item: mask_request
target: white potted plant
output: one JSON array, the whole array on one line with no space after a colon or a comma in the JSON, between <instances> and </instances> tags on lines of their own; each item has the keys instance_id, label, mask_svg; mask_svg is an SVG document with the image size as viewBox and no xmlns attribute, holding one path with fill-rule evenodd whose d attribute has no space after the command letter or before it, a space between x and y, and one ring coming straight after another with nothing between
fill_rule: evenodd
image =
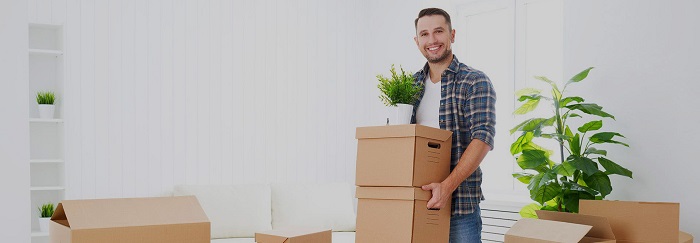
<instances>
[{"instance_id":1,"label":"white potted plant","mask_svg":"<svg viewBox=\"0 0 700 243\"><path fill-rule=\"evenodd\" d=\"M42 206L38 208L40 212L39 223L40 231L43 232L48 232L49 230L49 223L50 219L54 212L54 204L52 203L47 203L42 205Z\"/></svg>"},{"instance_id":2,"label":"white potted plant","mask_svg":"<svg viewBox=\"0 0 700 243\"><path fill-rule=\"evenodd\" d=\"M423 90L422 86L416 86L414 83L415 78L409 73L405 72L402 68L400 73L396 72L394 65L392 65L390 71L392 76L386 77L380 74L376 76L379 81L378 87L382 93L379 97L387 107L387 125L410 124L412 114L413 110L413 106L418 98L419 93Z\"/></svg>"},{"instance_id":3,"label":"white potted plant","mask_svg":"<svg viewBox=\"0 0 700 243\"><path fill-rule=\"evenodd\" d=\"M54 117L55 106L54 105L55 99L55 95L52 91L49 91L45 92L37 92L36 99L38 104L39 112L39 117L42 119L53 119Z\"/></svg>"}]
</instances>

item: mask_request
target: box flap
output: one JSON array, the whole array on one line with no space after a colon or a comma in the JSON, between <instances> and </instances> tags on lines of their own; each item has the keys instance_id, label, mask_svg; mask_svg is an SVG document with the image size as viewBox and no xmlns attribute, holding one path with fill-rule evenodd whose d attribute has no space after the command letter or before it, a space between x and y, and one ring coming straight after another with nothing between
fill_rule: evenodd
<instances>
[{"instance_id":1,"label":"box flap","mask_svg":"<svg viewBox=\"0 0 700 243\"><path fill-rule=\"evenodd\" d=\"M307 236L315 234L327 234L327 237L330 242L331 229L321 229L299 228L285 228L283 229L277 229L263 232L255 234L255 241L259 243L283 243L289 240L294 238ZM313 239L314 238L310 238L306 240Z\"/></svg>"},{"instance_id":2,"label":"box flap","mask_svg":"<svg viewBox=\"0 0 700 243\"><path fill-rule=\"evenodd\" d=\"M59 204L62 208L69 223L71 229L88 229L153 225L170 224L201 223L209 222L207 217L195 196L184 196L182 197L133 198L103 199L81 200L64 200Z\"/></svg>"},{"instance_id":3,"label":"box flap","mask_svg":"<svg viewBox=\"0 0 700 243\"><path fill-rule=\"evenodd\" d=\"M539 240L554 242L579 242L587 233L592 227L592 226L545 220L526 218L522 218L515 223L506 233L506 235L516 236L516 237Z\"/></svg>"},{"instance_id":4,"label":"box flap","mask_svg":"<svg viewBox=\"0 0 700 243\"><path fill-rule=\"evenodd\" d=\"M679 243L692 243L693 241L693 236L685 232L681 231L679 231Z\"/></svg>"},{"instance_id":5,"label":"box flap","mask_svg":"<svg viewBox=\"0 0 700 243\"><path fill-rule=\"evenodd\" d=\"M579 214L607 217L617 241L658 242L678 242L679 222L680 207L679 203L645 202L621 201L591 200L580 200L579 209Z\"/></svg>"},{"instance_id":6,"label":"box flap","mask_svg":"<svg viewBox=\"0 0 700 243\"><path fill-rule=\"evenodd\" d=\"M539 219L548 220L593 226L586 236L595 238L604 239L615 239L615 236L609 223L607 218L589 215L584 215L572 213L558 212L551 211L537 210L536 212Z\"/></svg>"},{"instance_id":7,"label":"box flap","mask_svg":"<svg viewBox=\"0 0 700 243\"><path fill-rule=\"evenodd\" d=\"M452 132L431 127L414 124L410 124L406 125L395 125L383 126L361 127L356 128L356 139L385 138L411 137L412 136L422 137L441 141L445 141L451 138Z\"/></svg>"},{"instance_id":8,"label":"box flap","mask_svg":"<svg viewBox=\"0 0 700 243\"><path fill-rule=\"evenodd\" d=\"M420 188L412 187L357 187L356 192L356 198L373 199L382 199L405 200L429 200L432 196L431 191L425 191Z\"/></svg>"}]
</instances>

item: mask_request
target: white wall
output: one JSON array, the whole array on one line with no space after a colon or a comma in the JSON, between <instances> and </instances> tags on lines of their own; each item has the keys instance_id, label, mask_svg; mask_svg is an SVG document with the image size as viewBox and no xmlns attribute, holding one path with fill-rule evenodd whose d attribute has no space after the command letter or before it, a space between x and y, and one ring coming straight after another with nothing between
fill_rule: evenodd
<instances>
[{"instance_id":1,"label":"white wall","mask_svg":"<svg viewBox=\"0 0 700 243\"><path fill-rule=\"evenodd\" d=\"M697 162L697 139L700 135L697 127L700 122L700 110L697 99L700 88L697 72L699 66L700 46L699 17L700 2L691 0L667 1L611 1L598 0L594 1L565 1L565 75L570 76L589 66L595 66L588 78L581 85L572 86L572 90L603 106L606 110L616 116L617 121L604 121L604 129L619 132L626 136L631 148L609 147L609 157L632 170L635 174L633 180L613 176L613 192L610 199L681 202L681 229L689 232L698 237L700 233L700 210L697 206L700 199L698 192L700 166Z\"/></svg>"},{"instance_id":2,"label":"white wall","mask_svg":"<svg viewBox=\"0 0 700 243\"><path fill-rule=\"evenodd\" d=\"M3 210L3 219L0 223L0 236L3 242L29 242L30 220L29 214L30 210L29 173L29 135L28 110L25 104L29 94L28 75L28 50L27 6L23 0L13 0L11 1L0 1L0 54L0 106L0 113L2 117L0 121L0 189L3 198L0 202L0 206Z\"/></svg>"},{"instance_id":3,"label":"white wall","mask_svg":"<svg viewBox=\"0 0 700 243\"><path fill-rule=\"evenodd\" d=\"M166 195L176 184L209 184L291 182L354 182L356 149L355 126L381 125L382 105L378 98L375 74L386 73L393 62L413 71L422 65L423 59L413 43L413 20L419 9L417 1L326 1L320 0L286 1L239 1L211 0L207 1L67 0L63 3L37 0L29 4L30 21L65 23L67 71L65 94L67 198L90 198Z\"/></svg>"}]
</instances>

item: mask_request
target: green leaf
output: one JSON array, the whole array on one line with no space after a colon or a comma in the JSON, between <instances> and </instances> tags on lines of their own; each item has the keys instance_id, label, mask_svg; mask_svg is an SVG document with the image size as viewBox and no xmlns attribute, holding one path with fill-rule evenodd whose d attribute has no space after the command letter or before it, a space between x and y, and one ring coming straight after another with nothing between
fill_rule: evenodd
<instances>
[{"instance_id":1,"label":"green leaf","mask_svg":"<svg viewBox=\"0 0 700 243\"><path fill-rule=\"evenodd\" d=\"M551 85L551 87L557 90L559 90L555 82L551 80L546 77L542 76L535 76L534 78L545 82Z\"/></svg>"},{"instance_id":2,"label":"green leaf","mask_svg":"<svg viewBox=\"0 0 700 243\"><path fill-rule=\"evenodd\" d=\"M565 129L565 131L564 135L566 135L568 137L574 137L574 136L570 129L568 125L567 125Z\"/></svg>"},{"instance_id":3,"label":"green leaf","mask_svg":"<svg viewBox=\"0 0 700 243\"><path fill-rule=\"evenodd\" d=\"M538 99L536 100L529 100L526 102L524 104L514 111L514 114L516 114L520 115L525 114L535 109L539 103L540 100Z\"/></svg>"},{"instance_id":4,"label":"green leaf","mask_svg":"<svg viewBox=\"0 0 700 243\"><path fill-rule=\"evenodd\" d=\"M594 115L602 117L609 117L615 120L614 116L603 111L602 112L602 107L596 104L590 103L581 103L579 104L567 105L566 108L573 110L579 110L587 114Z\"/></svg>"},{"instance_id":5,"label":"green leaf","mask_svg":"<svg viewBox=\"0 0 700 243\"><path fill-rule=\"evenodd\" d=\"M522 152L523 148L523 146L531 141L534 135L530 132L525 132L527 133L524 133L514 142L511 145L510 151L512 155L518 154L518 153Z\"/></svg>"},{"instance_id":6,"label":"green leaf","mask_svg":"<svg viewBox=\"0 0 700 243\"><path fill-rule=\"evenodd\" d=\"M524 218L532 218L537 219L536 210L538 210L542 207L540 204L534 203L532 203L525 206L520 210L519 214Z\"/></svg>"},{"instance_id":7,"label":"green leaf","mask_svg":"<svg viewBox=\"0 0 700 243\"><path fill-rule=\"evenodd\" d=\"M590 141L594 143L607 143L620 144L629 147L629 145L615 140L612 140L615 136L624 137L624 136L616 132L603 132L595 134L589 138Z\"/></svg>"},{"instance_id":8,"label":"green leaf","mask_svg":"<svg viewBox=\"0 0 700 243\"><path fill-rule=\"evenodd\" d=\"M539 188L541 179L544 175L544 173L541 173L534 175L531 179L527 187L530 190L536 190Z\"/></svg>"},{"instance_id":9,"label":"green leaf","mask_svg":"<svg viewBox=\"0 0 700 243\"><path fill-rule=\"evenodd\" d=\"M569 162L576 168L584 172L584 174L591 175L592 175L597 172L599 172L597 165L594 161L586 157L571 156L573 157Z\"/></svg>"},{"instance_id":10,"label":"green leaf","mask_svg":"<svg viewBox=\"0 0 700 243\"><path fill-rule=\"evenodd\" d=\"M607 156L607 151L605 150L599 150L593 147L589 147L584 153L584 155L592 154L596 154L600 155Z\"/></svg>"},{"instance_id":11,"label":"green leaf","mask_svg":"<svg viewBox=\"0 0 700 243\"><path fill-rule=\"evenodd\" d=\"M629 177L629 178L633 178L632 176L632 172L629 170L625 168L610 160L603 157L598 157L598 161L606 170L606 174L616 174Z\"/></svg>"},{"instance_id":12,"label":"green leaf","mask_svg":"<svg viewBox=\"0 0 700 243\"><path fill-rule=\"evenodd\" d=\"M578 213L579 209L579 201L582 199L586 199L591 200L596 198L592 195L586 192L576 191L571 191L573 192L565 193L563 196L563 203L568 211L575 213Z\"/></svg>"},{"instance_id":13,"label":"green leaf","mask_svg":"<svg viewBox=\"0 0 700 243\"><path fill-rule=\"evenodd\" d=\"M580 139L580 134L577 133L569 142L569 146L573 155L577 155L577 156L581 154Z\"/></svg>"},{"instance_id":14,"label":"green leaf","mask_svg":"<svg viewBox=\"0 0 700 243\"><path fill-rule=\"evenodd\" d=\"M569 113L567 117L567 118L570 117L579 117L579 118L583 116L578 115L580 114L574 113Z\"/></svg>"},{"instance_id":15,"label":"green leaf","mask_svg":"<svg viewBox=\"0 0 700 243\"><path fill-rule=\"evenodd\" d=\"M593 69L593 67L590 67L586 69L572 77L567 83L567 85L570 83L579 82L586 78L591 69Z\"/></svg>"},{"instance_id":16,"label":"green leaf","mask_svg":"<svg viewBox=\"0 0 700 243\"><path fill-rule=\"evenodd\" d=\"M559 102L562 96L561 92L555 87L553 88L552 89L552 97L554 98L556 107L558 108L562 107L560 103Z\"/></svg>"},{"instance_id":17,"label":"green leaf","mask_svg":"<svg viewBox=\"0 0 700 243\"><path fill-rule=\"evenodd\" d=\"M545 155L548 159L553 153L553 151L545 148L531 141L522 146L522 150L540 150L545 152Z\"/></svg>"},{"instance_id":18,"label":"green leaf","mask_svg":"<svg viewBox=\"0 0 700 243\"><path fill-rule=\"evenodd\" d=\"M524 95L519 97L518 100L519 101L532 100L538 100L544 97L538 94L534 94L532 95Z\"/></svg>"},{"instance_id":19,"label":"green leaf","mask_svg":"<svg viewBox=\"0 0 700 243\"><path fill-rule=\"evenodd\" d=\"M518 165L523 169L535 169L540 166L548 162L549 159L546 155L545 151L539 150L523 150L521 155L517 159Z\"/></svg>"},{"instance_id":20,"label":"green leaf","mask_svg":"<svg viewBox=\"0 0 700 243\"><path fill-rule=\"evenodd\" d=\"M531 190L530 193L530 197L535 201L541 204L543 204L557 196L561 191L561 188L559 184L554 182L552 182L541 186L535 190Z\"/></svg>"},{"instance_id":21,"label":"green leaf","mask_svg":"<svg viewBox=\"0 0 700 243\"><path fill-rule=\"evenodd\" d=\"M515 97L527 96L536 94L540 94L541 92L540 90L532 88L524 88L520 90L519 90L515 93Z\"/></svg>"},{"instance_id":22,"label":"green leaf","mask_svg":"<svg viewBox=\"0 0 700 243\"><path fill-rule=\"evenodd\" d=\"M565 188L571 191L574 191L585 192L589 194L594 195L598 194L598 191L583 185L581 185L577 183L566 181L563 182Z\"/></svg>"},{"instance_id":23,"label":"green leaf","mask_svg":"<svg viewBox=\"0 0 700 243\"><path fill-rule=\"evenodd\" d=\"M513 173L512 176L517 179L521 182L525 184L529 184L533 176L532 174L523 172L518 172L520 173Z\"/></svg>"},{"instance_id":24,"label":"green leaf","mask_svg":"<svg viewBox=\"0 0 700 243\"><path fill-rule=\"evenodd\" d=\"M569 104L570 102L574 101L578 103L580 103L586 101L582 98L577 96L572 96L574 97L566 97L561 101L560 106L565 106Z\"/></svg>"},{"instance_id":25,"label":"green leaf","mask_svg":"<svg viewBox=\"0 0 700 243\"><path fill-rule=\"evenodd\" d=\"M556 172L558 175L569 176L573 176L574 172L575 172L576 168L568 162L566 161L562 163L555 166L554 166L552 170Z\"/></svg>"},{"instance_id":26,"label":"green leaf","mask_svg":"<svg viewBox=\"0 0 700 243\"><path fill-rule=\"evenodd\" d=\"M510 134L512 134L516 131L522 131L526 132L533 131L539 128L544 125L546 125L549 119L543 118L533 118L525 121L519 124L512 129L510 130Z\"/></svg>"},{"instance_id":27,"label":"green leaf","mask_svg":"<svg viewBox=\"0 0 700 243\"><path fill-rule=\"evenodd\" d=\"M603 198L608 195L609 195L612 190L612 188L609 177L604 173L599 171L589 176L584 175L583 178L587 185L591 188L599 192Z\"/></svg>"},{"instance_id":28,"label":"green leaf","mask_svg":"<svg viewBox=\"0 0 700 243\"><path fill-rule=\"evenodd\" d=\"M589 131L593 131L601 129L603 124L602 120L597 120L599 121L591 121L585 124L578 128L578 131L582 133L585 133Z\"/></svg>"}]
</instances>

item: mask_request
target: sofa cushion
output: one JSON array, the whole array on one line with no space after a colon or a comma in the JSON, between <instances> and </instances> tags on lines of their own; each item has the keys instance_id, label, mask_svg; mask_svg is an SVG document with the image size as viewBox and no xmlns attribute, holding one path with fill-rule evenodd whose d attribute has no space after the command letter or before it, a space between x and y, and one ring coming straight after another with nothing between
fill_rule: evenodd
<instances>
[{"instance_id":1,"label":"sofa cushion","mask_svg":"<svg viewBox=\"0 0 700 243\"><path fill-rule=\"evenodd\" d=\"M192 195L196 196L209 219L211 223L211 238L217 238L242 237L254 237L256 232L268 231L272 229L271 220L271 190L269 185L181 185L175 187L174 196L187 195Z\"/></svg>"},{"instance_id":2,"label":"sofa cushion","mask_svg":"<svg viewBox=\"0 0 700 243\"><path fill-rule=\"evenodd\" d=\"M348 184L340 183L331 184L272 184L272 225L274 229L293 227L324 228L329 228L333 231L355 231L355 215L353 207L352 185Z\"/></svg>"}]
</instances>

